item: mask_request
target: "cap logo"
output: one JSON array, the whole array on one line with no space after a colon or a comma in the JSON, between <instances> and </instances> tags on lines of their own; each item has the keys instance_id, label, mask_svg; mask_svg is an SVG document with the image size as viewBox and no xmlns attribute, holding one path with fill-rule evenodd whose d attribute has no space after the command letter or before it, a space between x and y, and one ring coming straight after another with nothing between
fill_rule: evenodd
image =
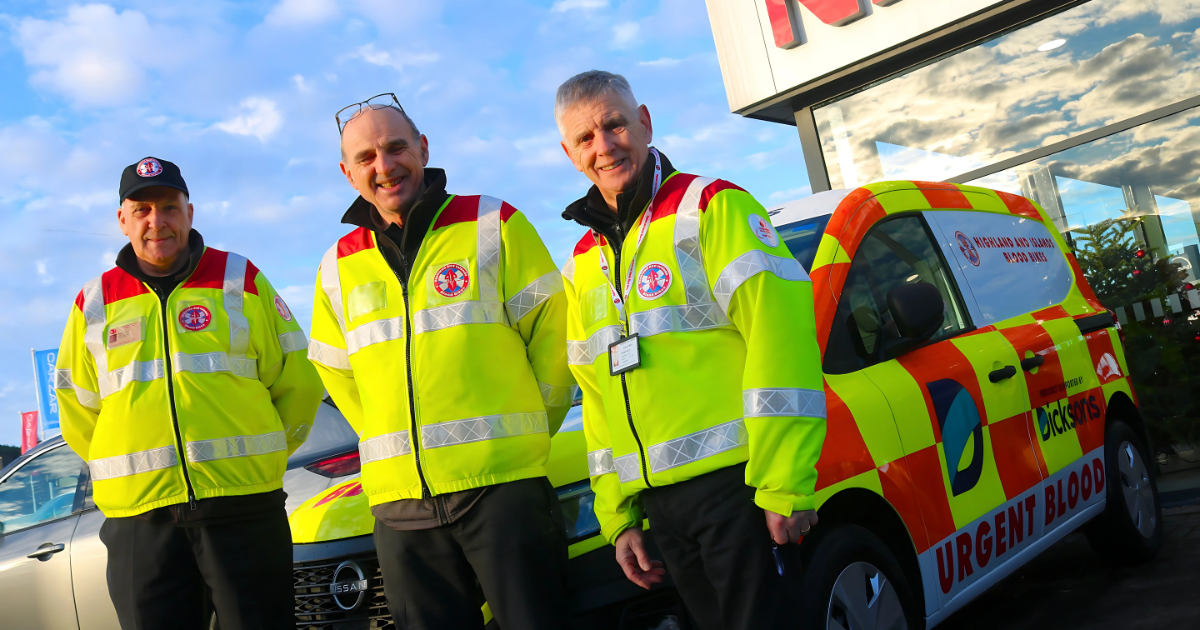
<instances>
[{"instance_id":1,"label":"cap logo","mask_svg":"<svg viewBox=\"0 0 1200 630\"><path fill-rule=\"evenodd\" d=\"M779 242L778 236L770 222L756 214L751 214L748 218L749 224L755 236L765 245L772 248L778 246Z\"/></svg>"},{"instance_id":2,"label":"cap logo","mask_svg":"<svg viewBox=\"0 0 1200 630\"><path fill-rule=\"evenodd\" d=\"M178 319L180 325L185 329L192 332L203 330L211 323L212 318L211 313L206 307L199 305L194 305L186 308L180 312Z\"/></svg>"},{"instance_id":3,"label":"cap logo","mask_svg":"<svg viewBox=\"0 0 1200 630\"><path fill-rule=\"evenodd\" d=\"M672 279L670 270L663 264L659 262L651 262L642 267L638 274L638 293L645 300L654 300L664 295L670 286Z\"/></svg>"},{"instance_id":4,"label":"cap logo","mask_svg":"<svg viewBox=\"0 0 1200 630\"><path fill-rule=\"evenodd\" d=\"M136 169L139 176L144 177L154 177L159 175L163 172L163 168L158 160L154 158L146 158L139 162Z\"/></svg>"},{"instance_id":5,"label":"cap logo","mask_svg":"<svg viewBox=\"0 0 1200 630\"><path fill-rule=\"evenodd\" d=\"M464 293L468 287L470 282L468 272L463 266L451 263L442 267L434 274L434 290L443 297L448 298L458 297Z\"/></svg>"},{"instance_id":6,"label":"cap logo","mask_svg":"<svg viewBox=\"0 0 1200 630\"><path fill-rule=\"evenodd\" d=\"M277 311L281 318L288 322L292 321L292 313L280 295L276 295L274 299L274 304Z\"/></svg>"}]
</instances>

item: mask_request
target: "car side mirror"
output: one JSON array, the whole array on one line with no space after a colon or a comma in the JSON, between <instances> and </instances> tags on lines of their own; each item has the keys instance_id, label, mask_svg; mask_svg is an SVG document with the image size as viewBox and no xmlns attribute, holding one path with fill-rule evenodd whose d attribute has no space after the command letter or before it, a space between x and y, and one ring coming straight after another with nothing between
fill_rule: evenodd
<instances>
[{"instance_id":1,"label":"car side mirror","mask_svg":"<svg viewBox=\"0 0 1200 630\"><path fill-rule=\"evenodd\" d=\"M897 287L888 292L886 301L899 337L885 342L884 350L889 359L893 358L926 341L938 331L944 319L944 302L939 291L933 284L926 282L916 282Z\"/></svg>"}]
</instances>

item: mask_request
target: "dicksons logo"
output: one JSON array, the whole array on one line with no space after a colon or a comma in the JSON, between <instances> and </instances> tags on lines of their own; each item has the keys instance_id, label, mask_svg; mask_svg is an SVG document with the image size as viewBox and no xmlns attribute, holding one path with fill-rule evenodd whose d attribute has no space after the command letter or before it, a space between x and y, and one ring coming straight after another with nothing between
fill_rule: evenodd
<instances>
[{"instance_id":1,"label":"dicksons logo","mask_svg":"<svg viewBox=\"0 0 1200 630\"><path fill-rule=\"evenodd\" d=\"M1063 398L1038 408L1037 413L1038 428L1043 442L1074 429L1077 425L1100 419L1101 415L1101 409L1094 394L1073 401Z\"/></svg>"}]
</instances>

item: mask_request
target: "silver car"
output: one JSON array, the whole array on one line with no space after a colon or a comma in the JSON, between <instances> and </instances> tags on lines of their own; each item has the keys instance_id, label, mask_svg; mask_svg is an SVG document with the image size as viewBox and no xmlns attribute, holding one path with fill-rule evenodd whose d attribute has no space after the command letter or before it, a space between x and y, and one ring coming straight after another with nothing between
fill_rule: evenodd
<instances>
[{"instance_id":1,"label":"silver car","mask_svg":"<svg viewBox=\"0 0 1200 630\"><path fill-rule=\"evenodd\" d=\"M87 466L58 436L26 453L0 472L0 625L6 630L120 630L108 592L106 578L107 552L98 534L105 517L93 503ZM290 457L284 479L288 512L332 484L344 481L347 477L335 479L309 471L304 467L357 443L357 436L333 405L322 404L307 442Z\"/></svg>"}]
</instances>

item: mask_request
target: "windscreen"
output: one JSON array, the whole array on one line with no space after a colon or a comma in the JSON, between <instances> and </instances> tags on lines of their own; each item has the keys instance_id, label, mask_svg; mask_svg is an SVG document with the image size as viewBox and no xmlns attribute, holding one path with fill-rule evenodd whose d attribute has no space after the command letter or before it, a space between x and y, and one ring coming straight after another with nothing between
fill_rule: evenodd
<instances>
[{"instance_id":1,"label":"windscreen","mask_svg":"<svg viewBox=\"0 0 1200 630\"><path fill-rule=\"evenodd\" d=\"M777 232L792 254L801 264L806 272L811 272L811 267L823 234L831 215L824 215L818 217L806 219L778 227Z\"/></svg>"}]
</instances>

